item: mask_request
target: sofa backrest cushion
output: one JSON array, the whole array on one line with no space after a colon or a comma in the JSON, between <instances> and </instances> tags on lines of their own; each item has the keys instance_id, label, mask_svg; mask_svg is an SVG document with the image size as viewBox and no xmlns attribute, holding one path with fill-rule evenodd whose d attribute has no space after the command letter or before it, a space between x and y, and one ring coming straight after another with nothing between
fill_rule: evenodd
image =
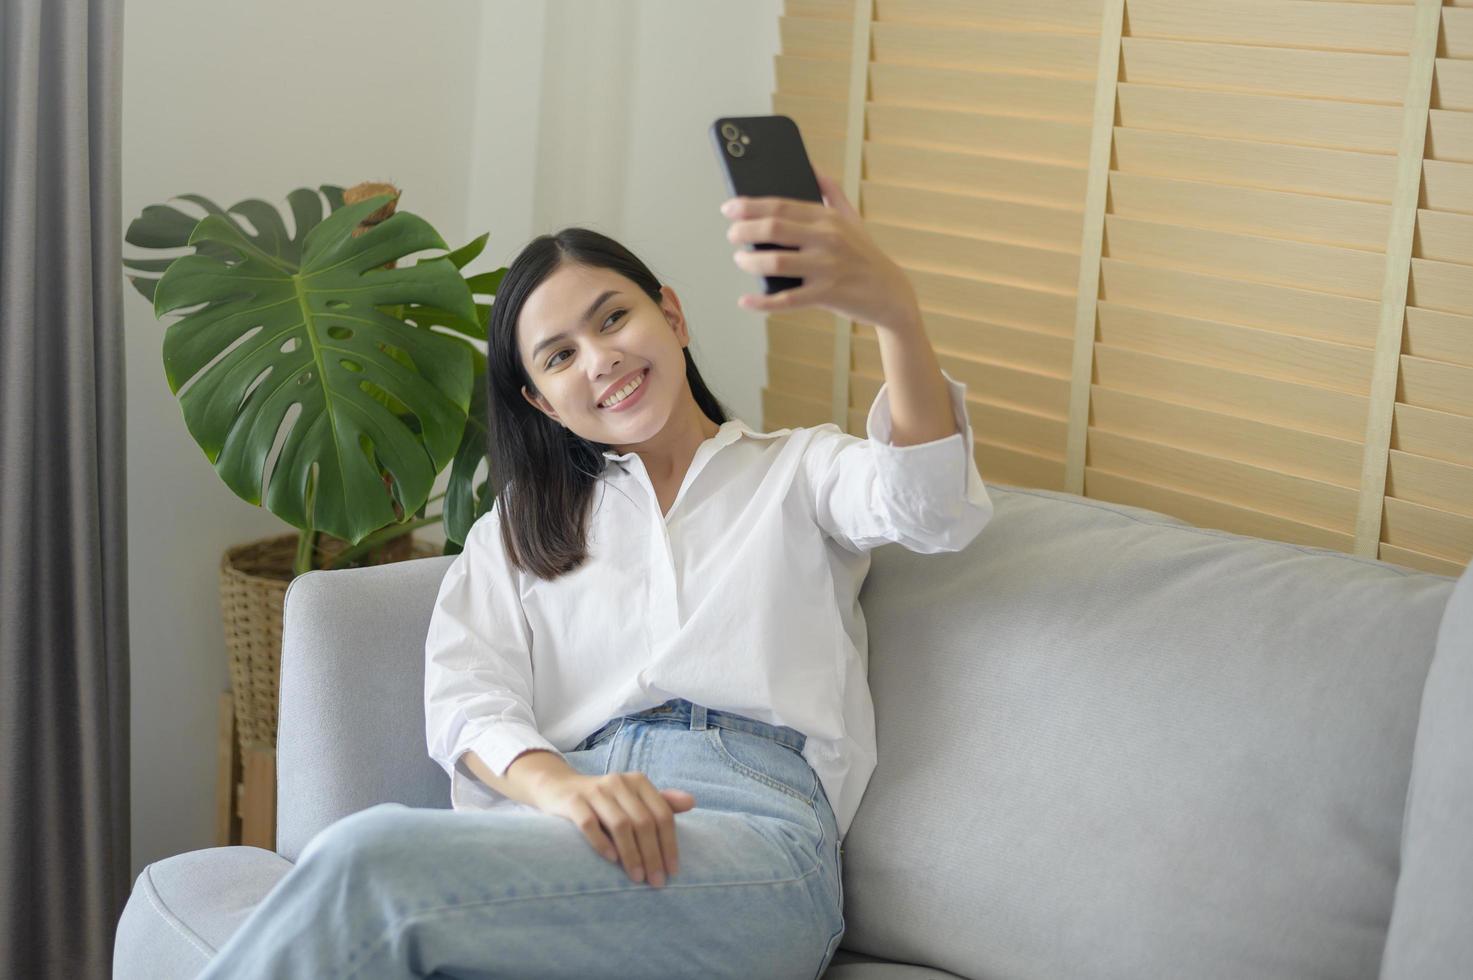
<instances>
[{"instance_id":1,"label":"sofa backrest cushion","mask_svg":"<svg viewBox=\"0 0 1473 980\"><path fill-rule=\"evenodd\" d=\"M1196 528L1159 513L1066 494L988 484L997 509L987 528L962 552L920 556L894 544L877 549L860 599L868 627L868 672L875 705L879 760L843 848L848 950L977 977L1376 977L1393 902L1403 813L1422 692L1451 579L1335 552Z\"/></svg>"},{"instance_id":2,"label":"sofa backrest cushion","mask_svg":"<svg viewBox=\"0 0 1473 980\"><path fill-rule=\"evenodd\" d=\"M1402 861L1381 975L1384 980L1411 980L1415 978L1473 976L1473 792L1473 569L1471 565L1460 577L1444 613L1424 694L1414 752L1402 842Z\"/></svg>"}]
</instances>

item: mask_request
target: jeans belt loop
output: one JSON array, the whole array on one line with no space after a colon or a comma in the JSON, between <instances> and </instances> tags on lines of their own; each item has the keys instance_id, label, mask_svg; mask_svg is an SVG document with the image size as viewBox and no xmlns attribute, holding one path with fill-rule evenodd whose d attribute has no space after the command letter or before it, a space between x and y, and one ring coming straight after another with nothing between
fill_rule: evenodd
<instances>
[{"instance_id":1,"label":"jeans belt loop","mask_svg":"<svg viewBox=\"0 0 1473 980\"><path fill-rule=\"evenodd\" d=\"M704 705L692 704L690 728L694 731L704 731L707 727L707 709Z\"/></svg>"}]
</instances>

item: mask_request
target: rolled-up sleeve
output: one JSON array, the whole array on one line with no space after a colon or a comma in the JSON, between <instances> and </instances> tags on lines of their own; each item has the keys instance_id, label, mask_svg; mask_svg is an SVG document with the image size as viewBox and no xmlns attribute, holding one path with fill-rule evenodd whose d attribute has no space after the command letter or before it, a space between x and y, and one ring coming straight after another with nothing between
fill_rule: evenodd
<instances>
[{"instance_id":1,"label":"rolled-up sleeve","mask_svg":"<svg viewBox=\"0 0 1473 980\"><path fill-rule=\"evenodd\" d=\"M816 519L826 534L850 550L863 553L885 543L896 542L917 554L961 550L979 534L992 515L993 506L975 462L972 430L965 406L966 387L944 371L958 432L930 442L897 447L891 444L892 420L887 382L881 387L866 419L867 438L850 435L831 422L818 427L803 456L803 468L812 497Z\"/></svg>"},{"instance_id":2,"label":"rolled-up sleeve","mask_svg":"<svg viewBox=\"0 0 1473 980\"><path fill-rule=\"evenodd\" d=\"M475 777L462 757L470 749L497 775L503 775L516 756L533 747L558 752L555 746L538 731L534 718L530 627L522 609L516 571L507 558L499 533L499 507L492 507L469 531L463 550L450 565L439 587L426 638L425 705L428 754L450 774L452 805L458 808L471 799L490 806L509 799Z\"/></svg>"}]
</instances>

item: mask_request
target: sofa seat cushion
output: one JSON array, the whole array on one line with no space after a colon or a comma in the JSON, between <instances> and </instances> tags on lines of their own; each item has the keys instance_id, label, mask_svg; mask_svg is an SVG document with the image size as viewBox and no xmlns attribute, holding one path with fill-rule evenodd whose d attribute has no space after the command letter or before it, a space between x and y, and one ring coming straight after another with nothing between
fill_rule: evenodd
<instances>
[{"instance_id":1,"label":"sofa seat cushion","mask_svg":"<svg viewBox=\"0 0 1473 980\"><path fill-rule=\"evenodd\" d=\"M919 556L895 545L877 549L860 599L868 629L868 674L874 702L878 761L844 843L847 949L891 960L927 963L966 977L1376 978L1394 900L1403 816L1423 689L1452 579L1337 552L1194 527L1150 511L1062 493L988 485L997 509L985 530L962 552Z\"/></svg>"},{"instance_id":2,"label":"sofa seat cushion","mask_svg":"<svg viewBox=\"0 0 1473 980\"><path fill-rule=\"evenodd\" d=\"M928 966L895 962L852 952L840 947L822 976L824 980L965 980L951 973Z\"/></svg>"},{"instance_id":3,"label":"sofa seat cushion","mask_svg":"<svg viewBox=\"0 0 1473 980\"><path fill-rule=\"evenodd\" d=\"M147 977L157 980L182 980L198 976L219 949L294 865L274 852L246 845L200 849L148 864L139 875L118 924L114 953L114 976Z\"/></svg>"}]
</instances>

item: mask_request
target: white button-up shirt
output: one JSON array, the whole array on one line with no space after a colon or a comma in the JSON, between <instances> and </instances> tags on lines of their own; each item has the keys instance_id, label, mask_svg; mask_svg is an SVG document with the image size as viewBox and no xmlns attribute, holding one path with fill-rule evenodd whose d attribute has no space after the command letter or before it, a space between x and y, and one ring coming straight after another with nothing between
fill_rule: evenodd
<instances>
[{"instance_id":1,"label":"white button-up shirt","mask_svg":"<svg viewBox=\"0 0 1473 980\"><path fill-rule=\"evenodd\" d=\"M974 459L972 430L965 409L965 385L945 374L959 431L937 441L892 447L888 383L882 386L867 416L867 439L850 435L832 423L761 434L734 418L699 445L668 514L664 515L639 455L613 453L594 490L586 564L550 582L512 567L501 544L498 506L476 521L440 585L426 640L426 730L429 755L448 771L454 809L518 805L472 775L461 756L470 749L498 776L529 747L567 752L607 721L679 698L805 733L804 755L820 780L845 835L877 761L873 708L867 677L867 629L857 597L870 566L870 549L892 541L920 554L961 550L978 535L994 511Z\"/></svg>"}]
</instances>

